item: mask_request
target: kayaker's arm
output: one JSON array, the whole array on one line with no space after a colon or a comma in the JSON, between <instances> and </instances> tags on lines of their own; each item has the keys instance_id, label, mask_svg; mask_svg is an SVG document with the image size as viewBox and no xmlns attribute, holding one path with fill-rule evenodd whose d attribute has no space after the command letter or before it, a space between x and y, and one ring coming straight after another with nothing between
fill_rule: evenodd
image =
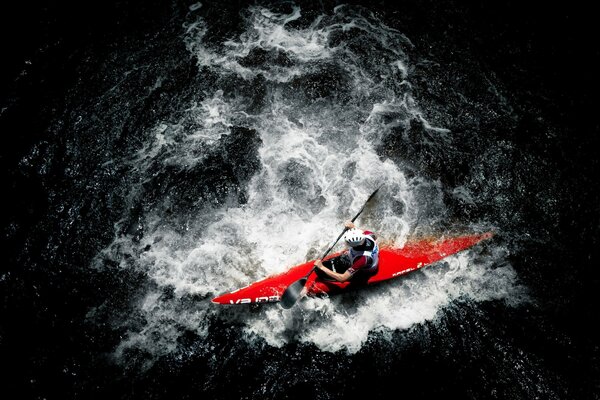
<instances>
[{"instance_id":1,"label":"kayaker's arm","mask_svg":"<svg viewBox=\"0 0 600 400\"><path fill-rule=\"evenodd\" d=\"M342 274L333 271L327 268L323 265L321 260L317 260L315 263L315 266L332 278L340 282L344 282L348 280L352 277L352 273L348 271L347 271Z\"/></svg>"}]
</instances>

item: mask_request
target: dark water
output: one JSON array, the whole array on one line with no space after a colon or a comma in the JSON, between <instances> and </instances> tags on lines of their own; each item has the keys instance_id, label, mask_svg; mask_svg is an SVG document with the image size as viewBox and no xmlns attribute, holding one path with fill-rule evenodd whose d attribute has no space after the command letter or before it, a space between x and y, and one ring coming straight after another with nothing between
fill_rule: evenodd
<instances>
[{"instance_id":1,"label":"dark water","mask_svg":"<svg viewBox=\"0 0 600 400\"><path fill-rule=\"evenodd\" d=\"M1 84L2 171L5 190L2 239L6 261L0 275L2 302L0 328L3 398L313 398L334 399L363 394L373 397L540 399L594 399L600 397L597 295L600 202L598 196L597 47L593 40L593 12L573 5L534 7L511 2L498 4L421 1L362 3L335 9L337 2L310 2L286 3L205 2L193 11L190 2L154 2L97 4L12 4L2 16L3 70ZM255 242L276 231L261 249L279 249L293 260L321 247L338 228L332 226L356 209L378 179L387 193L365 221L389 237L494 228L496 238L464 258L368 292L310 304L289 315L275 307L224 309L210 305L212 296L263 277L287 257L265 256ZM296 224L309 234L289 232L286 227Z\"/></svg>"}]
</instances>

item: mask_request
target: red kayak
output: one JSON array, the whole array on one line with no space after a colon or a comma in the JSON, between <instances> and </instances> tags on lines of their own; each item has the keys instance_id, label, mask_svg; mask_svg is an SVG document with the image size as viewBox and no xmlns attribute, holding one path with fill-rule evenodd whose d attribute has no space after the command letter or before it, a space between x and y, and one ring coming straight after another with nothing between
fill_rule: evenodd
<instances>
[{"instance_id":1,"label":"red kayak","mask_svg":"<svg viewBox=\"0 0 600 400\"><path fill-rule=\"evenodd\" d=\"M398 277L436 262L448 256L469 248L482 241L491 237L493 233L488 233L451 237L444 237L437 239L421 239L409 241L401 248L381 248L379 255L379 269L376 275L369 278L366 284L371 284ZM294 267L286 272L265 278L247 286L214 298L211 302L219 304L244 304L270 302L279 302L282 294L288 286L304 276L313 268L315 259ZM351 282L324 281L313 272L306 283L307 295L313 296L327 293L331 294L341 291L347 287ZM340 254L336 253L326 259L330 260Z\"/></svg>"}]
</instances>

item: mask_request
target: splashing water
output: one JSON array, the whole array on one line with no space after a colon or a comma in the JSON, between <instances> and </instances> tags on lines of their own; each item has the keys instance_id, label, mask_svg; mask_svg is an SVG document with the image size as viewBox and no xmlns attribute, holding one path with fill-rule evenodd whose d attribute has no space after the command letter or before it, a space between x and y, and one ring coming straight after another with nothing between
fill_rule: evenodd
<instances>
[{"instance_id":1,"label":"splashing water","mask_svg":"<svg viewBox=\"0 0 600 400\"><path fill-rule=\"evenodd\" d=\"M367 289L348 298L306 299L290 312L269 304L252 313L214 306L209 298L286 269L319 254L341 230L343 221L355 213L374 189L383 184L377 201L365 210L357 225L376 231L387 243L400 247L419 226L435 226L447 216L438 183L405 175L402 166L380 156L376 151L384 134L418 121L434 140L444 141L451 132L426 122L413 98L409 81L411 61L405 53L413 44L399 32L388 27L366 9L340 6L332 13L306 21L296 6L288 13L277 13L262 7L249 7L244 14L244 31L238 36L215 43L208 24L202 18L184 27L186 44L203 75L214 80L212 92L203 93L203 99L188 106L179 121L164 121L152 129L149 139L136 154L125 161L137 180L129 195L131 205L143 200L145 188L162 184L158 178L200 170L211 177L205 191L224 194L215 198L203 196L202 189L192 211L173 208L173 193L159 192L155 201L145 205L142 217L143 234L133 241L126 217L117 225L115 241L98 256L98 260L112 259L124 268L144 272L154 284L139 301L137 312L144 318L137 324L124 323L129 332L116 353L138 347L158 356L173 351L182 332L188 330L205 337L213 320L222 318L242 325L248 341L261 340L278 347L292 340L313 343L323 350L357 352L371 334L406 328L434 318L442 308L458 298L479 301L495 299L517 302L525 297L512 268L502 260L506 255L502 248L491 249L483 258L474 250L456 255L396 282ZM193 304L183 300L195 295Z\"/></svg>"}]
</instances>

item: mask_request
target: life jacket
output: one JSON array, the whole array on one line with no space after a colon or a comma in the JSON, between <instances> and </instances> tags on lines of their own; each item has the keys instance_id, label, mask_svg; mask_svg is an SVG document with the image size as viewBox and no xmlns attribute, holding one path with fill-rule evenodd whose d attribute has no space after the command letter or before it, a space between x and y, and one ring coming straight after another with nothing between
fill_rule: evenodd
<instances>
[{"instance_id":1,"label":"life jacket","mask_svg":"<svg viewBox=\"0 0 600 400\"><path fill-rule=\"evenodd\" d=\"M359 270L367 272L373 272L378 268L378 264L379 248L375 240L371 234L365 236L365 243L355 248L350 248L348 252L351 264L352 267L357 259L363 256L367 257L368 261L371 260L371 265L367 267L360 268Z\"/></svg>"}]
</instances>

